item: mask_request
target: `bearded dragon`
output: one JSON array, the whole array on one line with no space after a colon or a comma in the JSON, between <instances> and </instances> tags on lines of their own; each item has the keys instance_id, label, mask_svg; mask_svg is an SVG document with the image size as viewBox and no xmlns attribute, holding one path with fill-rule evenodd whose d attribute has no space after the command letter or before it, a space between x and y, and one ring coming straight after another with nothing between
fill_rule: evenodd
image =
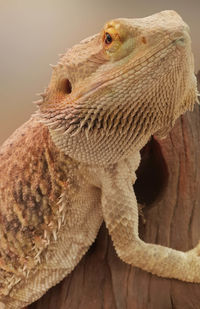
<instances>
[{"instance_id":1,"label":"bearded dragon","mask_svg":"<svg viewBox=\"0 0 200 309\"><path fill-rule=\"evenodd\" d=\"M39 298L52 286L60 281L73 270L95 239L103 219L111 236L118 256L125 262L162 277L173 278L189 282L200 282L200 252L199 245L189 252L183 252L162 246L143 242L138 235L138 206L132 187L136 179L136 171L140 161L140 151L154 133L162 138L171 130L177 118L188 110L192 110L197 96L196 81L188 27L175 11L164 11L148 17L135 19L116 19L106 23L101 32L81 42L67 51L53 68L51 80L42 97L37 103L38 107L36 113L3 144L0 151L0 300L3 308L22 308Z\"/></svg>"}]
</instances>

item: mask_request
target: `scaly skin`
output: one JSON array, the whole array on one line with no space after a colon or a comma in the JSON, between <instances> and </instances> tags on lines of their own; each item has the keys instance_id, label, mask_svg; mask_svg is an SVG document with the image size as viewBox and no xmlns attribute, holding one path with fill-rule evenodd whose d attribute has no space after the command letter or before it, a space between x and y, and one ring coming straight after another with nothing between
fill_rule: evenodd
<instances>
[{"instance_id":1,"label":"scaly skin","mask_svg":"<svg viewBox=\"0 0 200 309\"><path fill-rule=\"evenodd\" d=\"M53 68L52 78L49 85L38 104L37 113L5 142L0 151L0 238L0 299L5 308L21 308L37 299L69 273L75 267L94 240L104 219L119 257L126 262L162 277L179 279L190 282L200 282L200 266L199 247L185 253L153 244L147 244L140 240L138 234L138 212L137 203L132 187L136 178L135 173L140 161L139 151L154 133L164 138L180 115L193 108L197 93L190 39L187 26L174 11L165 11L142 19L118 19L108 22L100 33L83 41L68 51Z\"/></svg>"}]
</instances>

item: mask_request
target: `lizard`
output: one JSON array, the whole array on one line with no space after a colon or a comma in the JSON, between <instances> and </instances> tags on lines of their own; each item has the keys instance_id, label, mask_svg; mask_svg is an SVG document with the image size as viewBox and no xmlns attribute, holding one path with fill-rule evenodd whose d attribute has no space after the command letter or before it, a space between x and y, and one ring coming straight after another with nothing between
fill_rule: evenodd
<instances>
[{"instance_id":1,"label":"lizard","mask_svg":"<svg viewBox=\"0 0 200 309\"><path fill-rule=\"evenodd\" d=\"M200 253L199 245L187 252L183 252L156 244L145 243L138 235L138 208L133 186L140 161L140 151L154 134L163 139L174 125L177 118L188 110L192 111L197 97L197 85L194 73L194 63L188 26L175 11L163 11L144 18L118 18L107 22L99 33L88 38L66 51L53 68L49 85L36 103L37 110L26 123L16 130L0 149L0 300L2 308L21 308L40 298L48 289L59 282L74 269L95 239L101 225L104 220L118 255L123 261L158 276L177 279L188 282L200 283Z\"/></svg>"}]
</instances>

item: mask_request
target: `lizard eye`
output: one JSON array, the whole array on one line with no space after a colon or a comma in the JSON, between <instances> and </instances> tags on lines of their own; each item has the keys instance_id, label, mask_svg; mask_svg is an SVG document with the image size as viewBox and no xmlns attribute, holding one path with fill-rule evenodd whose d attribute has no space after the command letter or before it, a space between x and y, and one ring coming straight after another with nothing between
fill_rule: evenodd
<instances>
[{"instance_id":1,"label":"lizard eye","mask_svg":"<svg viewBox=\"0 0 200 309\"><path fill-rule=\"evenodd\" d=\"M105 44L109 45L110 44L111 44L113 40L111 35L107 32L105 34Z\"/></svg>"},{"instance_id":2,"label":"lizard eye","mask_svg":"<svg viewBox=\"0 0 200 309\"><path fill-rule=\"evenodd\" d=\"M122 39L121 37L120 39L120 32L118 28L119 28L112 24L106 24L103 30L102 43L103 41L103 48L108 57L113 57L120 48L121 47L123 42Z\"/></svg>"}]
</instances>

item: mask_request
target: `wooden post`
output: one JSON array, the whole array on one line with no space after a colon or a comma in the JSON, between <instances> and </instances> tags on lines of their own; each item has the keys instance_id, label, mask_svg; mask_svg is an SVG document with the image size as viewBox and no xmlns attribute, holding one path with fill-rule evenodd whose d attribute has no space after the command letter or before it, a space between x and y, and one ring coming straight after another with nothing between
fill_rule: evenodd
<instances>
[{"instance_id":1,"label":"wooden post","mask_svg":"<svg viewBox=\"0 0 200 309\"><path fill-rule=\"evenodd\" d=\"M177 121L175 126L167 138L163 140L152 139L148 145L143 151L143 160L138 175L138 181L136 185L136 192L141 203L145 204L143 211L146 223L140 220L140 237L147 242L160 244L185 251L195 246L200 238L200 107L196 104L194 112L188 112ZM200 308L200 284L192 284L170 279L163 279L123 263L117 256L113 247L112 242L104 225L103 225L95 242L86 255L72 273L59 284L53 288L39 300L27 308L32 309L170 309L174 308L179 309L189 308L194 309ZM200 71L198 75L200 82Z\"/></svg>"}]
</instances>

